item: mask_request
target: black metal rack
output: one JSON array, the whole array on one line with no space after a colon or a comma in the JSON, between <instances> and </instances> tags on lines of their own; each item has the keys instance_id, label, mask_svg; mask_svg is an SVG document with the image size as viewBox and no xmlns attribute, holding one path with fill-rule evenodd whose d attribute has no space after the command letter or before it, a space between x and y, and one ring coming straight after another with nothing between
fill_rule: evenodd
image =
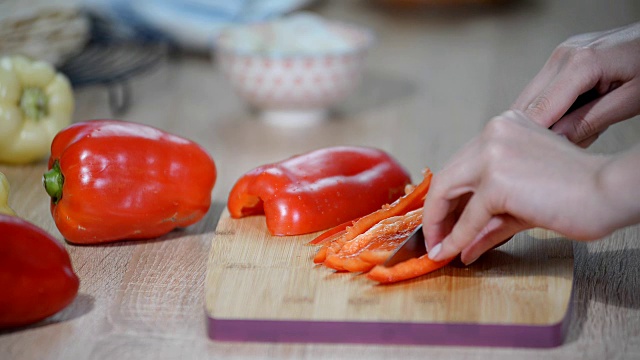
<instances>
[{"instance_id":1,"label":"black metal rack","mask_svg":"<svg viewBox=\"0 0 640 360\"><path fill-rule=\"evenodd\" d=\"M140 73L151 70L165 58L169 47L169 42L165 39L140 31L134 39L120 35L117 28L111 23L95 15L88 14L91 25L91 34L90 39L82 51L69 59L58 69L67 76L74 87L79 87L91 85L102 85L107 86L110 109L114 115L123 115L128 109L132 100L131 89L129 85L129 80Z\"/></svg>"}]
</instances>

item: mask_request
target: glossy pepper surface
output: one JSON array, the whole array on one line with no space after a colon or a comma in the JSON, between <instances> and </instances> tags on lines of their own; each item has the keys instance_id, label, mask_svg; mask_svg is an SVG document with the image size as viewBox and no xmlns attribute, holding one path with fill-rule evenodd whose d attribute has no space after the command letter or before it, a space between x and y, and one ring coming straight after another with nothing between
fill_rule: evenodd
<instances>
[{"instance_id":1,"label":"glossy pepper surface","mask_svg":"<svg viewBox=\"0 0 640 360\"><path fill-rule=\"evenodd\" d=\"M48 154L51 142L57 132L70 124L74 109L74 101L72 88L68 80L62 73L56 72L54 67L44 61L33 61L23 56L4 56L0 60L0 162L19 164L31 162L42 159Z\"/></svg>"},{"instance_id":2,"label":"glossy pepper surface","mask_svg":"<svg viewBox=\"0 0 640 360\"><path fill-rule=\"evenodd\" d=\"M300 235L326 229L367 214L396 199L403 195L405 186L410 183L410 177L406 170L386 152L373 148L349 146L341 146L320 149L286 159L282 161L257 167L241 177L231 190L228 201L228 207L231 217L236 218L252 215L265 214L268 231L273 235Z\"/></svg>"},{"instance_id":3,"label":"glossy pepper surface","mask_svg":"<svg viewBox=\"0 0 640 360\"><path fill-rule=\"evenodd\" d=\"M136 123L113 120L94 120L77 123L61 131L53 140L49 162L49 171L44 176L45 187L51 198L51 213L58 229L69 242L86 244L108 242L129 239L145 239L160 236L178 227L184 227L198 222L207 212L211 203L211 194L217 175L214 161L204 149L194 142L152 127Z\"/></svg>"},{"instance_id":4,"label":"glossy pepper surface","mask_svg":"<svg viewBox=\"0 0 640 360\"><path fill-rule=\"evenodd\" d=\"M79 286L79 280L73 270L69 255L61 243L43 230L25 220L12 216L0 214L0 328L6 328L26 325L39 321L56 313L71 303L77 294Z\"/></svg>"}]
</instances>

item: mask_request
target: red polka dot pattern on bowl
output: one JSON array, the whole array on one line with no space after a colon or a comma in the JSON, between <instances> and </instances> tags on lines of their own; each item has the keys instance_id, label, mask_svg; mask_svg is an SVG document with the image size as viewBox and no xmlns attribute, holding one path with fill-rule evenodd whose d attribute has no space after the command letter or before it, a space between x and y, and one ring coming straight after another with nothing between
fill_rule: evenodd
<instances>
[{"instance_id":1,"label":"red polka dot pattern on bowl","mask_svg":"<svg viewBox=\"0 0 640 360\"><path fill-rule=\"evenodd\" d=\"M367 51L373 40L371 31L349 25L332 23L331 27L351 42L353 46L351 50L334 54L283 56L241 53L224 46L224 38L219 39L216 55L220 67L229 80L234 90L251 105L261 109L278 110L323 109L333 106L347 97L356 88L360 81Z\"/></svg>"}]
</instances>

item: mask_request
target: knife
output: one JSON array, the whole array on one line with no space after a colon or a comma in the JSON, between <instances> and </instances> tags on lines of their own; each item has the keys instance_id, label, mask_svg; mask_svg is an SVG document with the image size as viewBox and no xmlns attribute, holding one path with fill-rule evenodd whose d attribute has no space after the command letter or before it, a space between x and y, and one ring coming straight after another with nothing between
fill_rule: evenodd
<instances>
[{"instance_id":1,"label":"knife","mask_svg":"<svg viewBox=\"0 0 640 360\"><path fill-rule=\"evenodd\" d=\"M391 267L406 260L419 257L427 253L424 236L422 229L422 224L420 224L403 242L385 262L382 266Z\"/></svg>"}]
</instances>

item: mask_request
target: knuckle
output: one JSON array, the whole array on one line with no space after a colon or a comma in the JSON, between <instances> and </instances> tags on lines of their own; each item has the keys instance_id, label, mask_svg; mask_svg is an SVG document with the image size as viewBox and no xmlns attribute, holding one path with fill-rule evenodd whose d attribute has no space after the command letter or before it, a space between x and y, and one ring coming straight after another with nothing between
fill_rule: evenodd
<instances>
[{"instance_id":1,"label":"knuckle","mask_svg":"<svg viewBox=\"0 0 640 360\"><path fill-rule=\"evenodd\" d=\"M508 136L511 131L512 123L507 116L502 115L492 118L486 125L483 134L486 138L491 139L499 139L505 136Z\"/></svg>"},{"instance_id":2,"label":"knuckle","mask_svg":"<svg viewBox=\"0 0 640 360\"><path fill-rule=\"evenodd\" d=\"M573 47L571 44L571 39L568 40L558 45L553 51L550 56L549 61L551 63L559 63L563 61L566 57Z\"/></svg>"},{"instance_id":3,"label":"knuckle","mask_svg":"<svg viewBox=\"0 0 640 360\"><path fill-rule=\"evenodd\" d=\"M579 34L571 36L557 46L554 52L556 52L564 56L570 56L574 52L579 49L585 48L589 47L592 42L591 35L589 34Z\"/></svg>"},{"instance_id":4,"label":"knuckle","mask_svg":"<svg viewBox=\"0 0 640 360\"><path fill-rule=\"evenodd\" d=\"M572 122L573 130L572 134L568 135L569 140L575 143L579 142L599 133L597 126L583 116L579 116Z\"/></svg>"},{"instance_id":5,"label":"knuckle","mask_svg":"<svg viewBox=\"0 0 640 360\"><path fill-rule=\"evenodd\" d=\"M589 65L595 63L596 57L596 52L594 48L590 46L578 46L571 49L569 53L568 64L577 67L584 67Z\"/></svg>"},{"instance_id":6,"label":"knuckle","mask_svg":"<svg viewBox=\"0 0 640 360\"><path fill-rule=\"evenodd\" d=\"M484 159L489 174L493 168L500 165L513 151L512 147L513 139L518 137L517 133L519 132L517 124L504 118L495 118L488 123L483 136L484 141L482 145L480 156Z\"/></svg>"},{"instance_id":7,"label":"knuckle","mask_svg":"<svg viewBox=\"0 0 640 360\"><path fill-rule=\"evenodd\" d=\"M552 102L550 98L545 94L541 94L528 106L526 110L526 114L531 117L536 118L544 114L550 110L552 106Z\"/></svg>"},{"instance_id":8,"label":"knuckle","mask_svg":"<svg viewBox=\"0 0 640 360\"><path fill-rule=\"evenodd\" d=\"M576 47L571 50L566 61L566 66L581 82L595 85L602 77L602 72L600 63L598 59L598 51L592 46L586 45L584 46Z\"/></svg>"},{"instance_id":9,"label":"knuckle","mask_svg":"<svg viewBox=\"0 0 640 360\"><path fill-rule=\"evenodd\" d=\"M575 51L583 46L584 41L580 35L570 37L566 40L559 44L553 51L549 59L550 63L559 64L565 63L569 59L570 59Z\"/></svg>"}]
</instances>

